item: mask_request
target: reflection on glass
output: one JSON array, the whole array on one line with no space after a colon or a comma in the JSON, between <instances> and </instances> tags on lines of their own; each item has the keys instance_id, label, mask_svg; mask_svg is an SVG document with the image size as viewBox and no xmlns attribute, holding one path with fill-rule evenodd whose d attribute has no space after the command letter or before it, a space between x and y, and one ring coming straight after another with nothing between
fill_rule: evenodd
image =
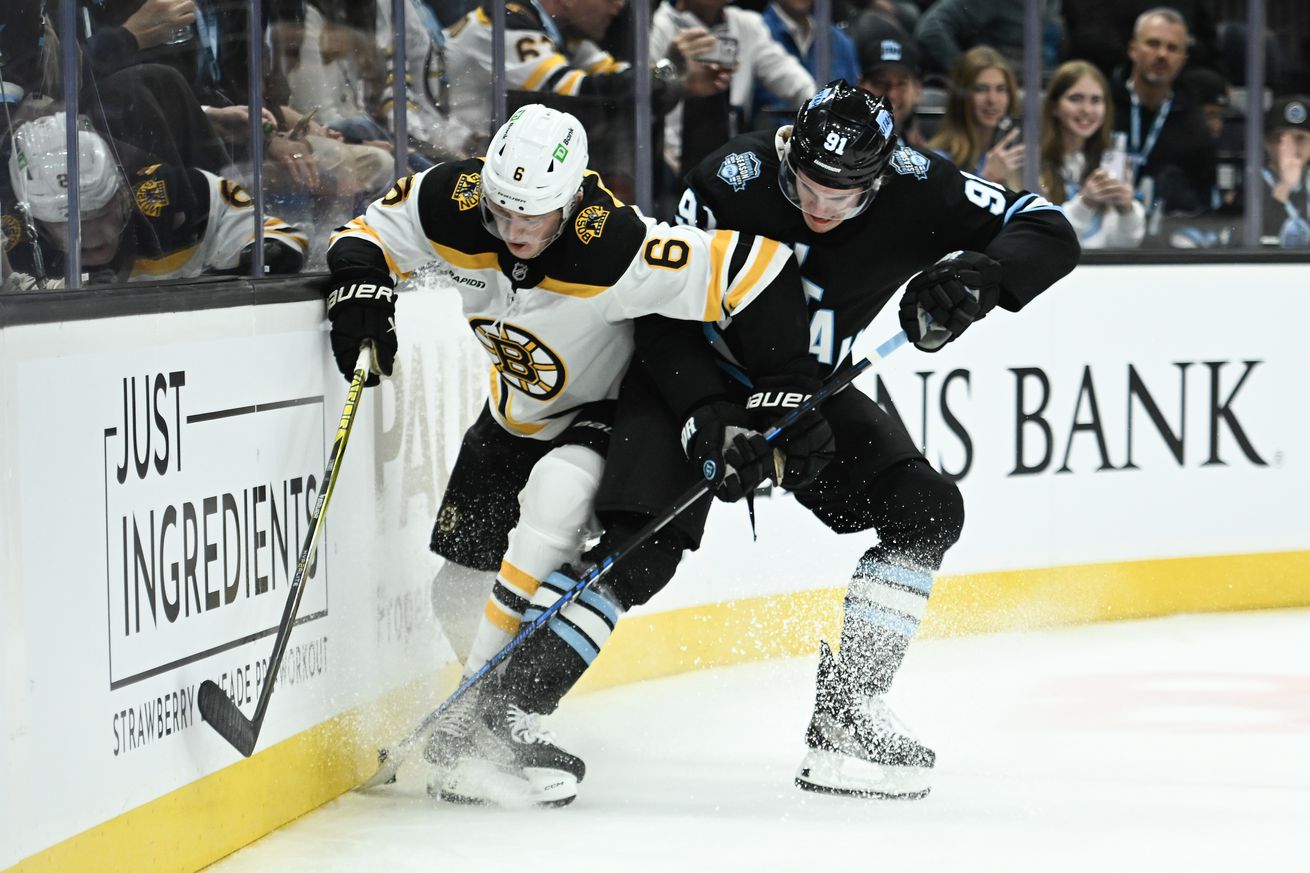
<instances>
[{"instance_id":1,"label":"reflection on glass","mask_svg":"<svg viewBox=\"0 0 1310 873\"><path fill-rule=\"evenodd\" d=\"M81 227L79 243L83 286L193 278L205 274L248 274L256 241L250 197L236 183L200 169L165 164L148 153L94 129L86 117L78 121ZM65 112L53 112L17 125L7 174L17 208L5 220L8 254L13 268L31 278L21 280L27 288L59 287L69 247L69 179ZM284 222L272 219L266 223L265 257L273 272L295 272L302 266L306 247L305 235ZM16 244L7 242L11 229L19 234Z\"/></svg>"}]
</instances>

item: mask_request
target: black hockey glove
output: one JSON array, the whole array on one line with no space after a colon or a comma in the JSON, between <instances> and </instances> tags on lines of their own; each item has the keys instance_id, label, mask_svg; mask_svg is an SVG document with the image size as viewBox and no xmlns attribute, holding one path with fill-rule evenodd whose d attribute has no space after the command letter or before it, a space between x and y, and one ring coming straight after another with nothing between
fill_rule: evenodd
<instances>
[{"instance_id":1,"label":"black hockey glove","mask_svg":"<svg viewBox=\"0 0 1310 873\"><path fill-rule=\"evenodd\" d=\"M835 455L835 441L831 427L818 409L812 409L777 436L774 441L772 477L776 483L791 490L808 486ZM821 387L822 383L818 378L797 376L760 378L755 384L756 391L747 399L746 406L753 426L764 433Z\"/></svg>"},{"instance_id":2,"label":"black hockey glove","mask_svg":"<svg viewBox=\"0 0 1310 873\"><path fill-rule=\"evenodd\" d=\"M695 409L684 425L681 437L685 455L696 467L707 481L717 498L726 502L734 502L753 492L767 475L771 452L769 446L760 434L751 428L749 415L739 404L724 400L713 400Z\"/></svg>"},{"instance_id":3,"label":"black hockey glove","mask_svg":"<svg viewBox=\"0 0 1310 873\"><path fill-rule=\"evenodd\" d=\"M304 264L304 256L299 250L277 239L265 239L262 246L264 273L268 275L286 275L300 272ZM249 276L252 269L254 242L244 248L240 255L237 270L238 275Z\"/></svg>"},{"instance_id":4,"label":"black hockey glove","mask_svg":"<svg viewBox=\"0 0 1310 873\"><path fill-rule=\"evenodd\" d=\"M390 377L398 347L394 319L394 288L389 281L346 282L338 285L328 297L328 314L331 321L331 347L339 369L348 381L353 378L354 369L362 344L370 340L374 348L374 373L370 374L365 384L369 386L377 385L380 380L378 373Z\"/></svg>"},{"instance_id":5,"label":"black hockey glove","mask_svg":"<svg viewBox=\"0 0 1310 873\"><path fill-rule=\"evenodd\" d=\"M997 303L1000 291L1001 265L984 254L973 252L955 252L943 258L936 264L912 278L908 283L900 304L899 319L910 340L922 351L936 352L949 342L959 337L972 323L984 317Z\"/></svg>"}]
</instances>

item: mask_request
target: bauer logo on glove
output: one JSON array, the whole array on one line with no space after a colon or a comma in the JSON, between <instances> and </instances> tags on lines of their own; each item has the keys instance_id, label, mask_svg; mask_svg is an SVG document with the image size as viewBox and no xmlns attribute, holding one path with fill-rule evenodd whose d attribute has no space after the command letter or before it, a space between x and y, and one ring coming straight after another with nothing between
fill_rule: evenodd
<instances>
[{"instance_id":1,"label":"bauer logo on glove","mask_svg":"<svg viewBox=\"0 0 1310 873\"><path fill-rule=\"evenodd\" d=\"M379 278L373 281L343 281L332 290L328 297L328 315L331 322L330 340L333 354L339 369L348 381L353 377L355 363L363 343L369 342L373 344L375 368L365 384L371 386L378 384L381 376L391 376L398 347L394 315L395 311L394 288L390 281Z\"/></svg>"}]
</instances>

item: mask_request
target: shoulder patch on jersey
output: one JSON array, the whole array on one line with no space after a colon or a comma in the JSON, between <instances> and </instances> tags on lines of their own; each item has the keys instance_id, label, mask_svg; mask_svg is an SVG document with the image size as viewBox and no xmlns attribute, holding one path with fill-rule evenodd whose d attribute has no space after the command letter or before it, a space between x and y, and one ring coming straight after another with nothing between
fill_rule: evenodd
<instances>
[{"instance_id":1,"label":"shoulder patch on jersey","mask_svg":"<svg viewBox=\"0 0 1310 873\"><path fill-rule=\"evenodd\" d=\"M601 236L603 232L605 223L609 216L609 211L600 206L592 205L586 207L580 212L575 221L575 230L579 239L584 245Z\"/></svg>"},{"instance_id":2,"label":"shoulder patch on jersey","mask_svg":"<svg viewBox=\"0 0 1310 873\"><path fill-rule=\"evenodd\" d=\"M891 165L894 171L900 175L913 176L920 180L926 180L930 161L925 155L907 146L902 146L893 153L891 160Z\"/></svg>"},{"instance_id":3,"label":"shoulder patch on jersey","mask_svg":"<svg viewBox=\"0 0 1310 873\"><path fill-rule=\"evenodd\" d=\"M137 185L134 190L136 203L141 212L151 218L158 218L162 213L163 209L170 204L166 183L163 179L150 179Z\"/></svg>"},{"instance_id":4,"label":"shoulder patch on jersey","mask_svg":"<svg viewBox=\"0 0 1310 873\"><path fill-rule=\"evenodd\" d=\"M399 178L382 200L382 205L394 207L404 203L411 191L414 181L414 175Z\"/></svg>"},{"instance_id":5,"label":"shoulder patch on jersey","mask_svg":"<svg viewBox=\"0 0 1310 873\"><path fill-rule=\"evenodd\" d=\"M716 174L718 178L732 187L734 191L741 192L751 180L758 178L761 174L761 162L758 156L753 152L732 153L725 157Z\"/></svg>"},{"instance_id":6,"label":"shoulder patch on jersey","mask_svg":"<svg viewBox=\"0 0 1310 873\"><path fill-rule=\"evenodd\" d=\"M5 214L0 216L0 237L3 241L3 250L7 252L12 251L19 243L23 239L24 233L22 224L16 216Z\"/></svg>"},{"instance_id":7,"label":"shoulder patch on jersey","mask_svg":"<svg viewBox=\"0 0 1310 873\"><path fill-rule=\"evenodd\" d=\"M222 179L219 185L221 197L233 208L246 208L253 205L253 201L249 194L238 184L226 179Z\"/></svg>"},{"instance_id":8,"label":"shoulder patch on jersey","mask_svg":"<svg viewBox=\"0 0 1310 873\"><path fill-rule=\"evenodd\" d=\"M456 181L450 198L457 203L460 211L466 211L477 206L480 198L480 173L461 173Z\"/></svg>"}]
</instances>

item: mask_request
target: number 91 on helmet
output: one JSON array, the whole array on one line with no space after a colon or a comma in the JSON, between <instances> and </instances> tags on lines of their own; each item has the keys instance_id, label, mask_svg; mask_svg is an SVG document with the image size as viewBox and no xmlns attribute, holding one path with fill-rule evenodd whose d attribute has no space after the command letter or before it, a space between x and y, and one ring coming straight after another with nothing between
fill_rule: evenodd
<instances>
[{"instance_id":1,"label":"number 91 on helmet","mask_svg":"<svg viewBox=\"0 0 1310 873\"><path fill-rule=\"evenodd\" d=\"M483 224L491 234L504 241L512 254L523 259L535 258L562 233L582 197L581 188L588 160L588 144L585 129L573 115L538 104L529 104L517 110L492 138L482 170L480 204Z\"/></svg>"},{"instance_id":2,"label":"number 91 on helmet","mask_svg":"<svg viewBox=\"0 0 1310 873\"><path fill-rule=\"evenodd\" d=\"M782 192L804 215L808 227L822 233L863 212L875 197L884 172L897 145L891 109L885 100L838 78L801 106L788 137L785 127L778 136L782 141L779 181Z\"/></svg>"}]
</instances>

